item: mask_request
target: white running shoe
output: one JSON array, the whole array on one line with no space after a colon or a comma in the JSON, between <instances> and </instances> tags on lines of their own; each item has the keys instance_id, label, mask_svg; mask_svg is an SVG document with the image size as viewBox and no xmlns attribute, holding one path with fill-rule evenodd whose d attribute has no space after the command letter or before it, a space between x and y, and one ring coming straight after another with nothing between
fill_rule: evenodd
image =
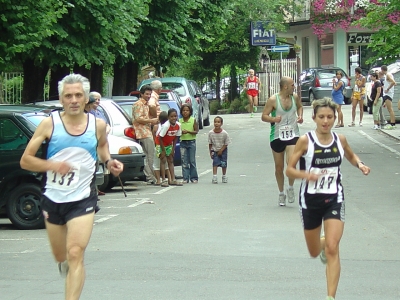
<instances>
[{"instance_id":1,"label":"white running shoe","mask_svg":"<svg viewBox=\"0 0 400 300\"><path fill-rule=\"evenodd\" d=\"M288 202L290 203L294 203L296 199L295 197L294 188L292 187L293 188L288 188L287 191Z\"/></svg>"},{"instance_id":2,"label":"white running shoe","mask_svg":"<svg viewBox=\"0 0 400 300\"><path fill-rule=\"evenodd\" d=\"M222 183L228 183L228 179L226 175L223 175L222 178Z\"/></svg>"},{"instance_id":3,"label":"white running shoe","mask_svg":"<svg viewBox=\"0 0 400 300\"><path fill-rule=\"evenodd\" d=\"M69 268L68 262L66 259L64 262L58 263L58 267L60 275L62 278L66 278L67 274L68 274Z\"/></svg>"},{"instance_id":4,"label":"white running shoe","mask_svg":"<svg viewBox=\"0 0 400 300\"><path fill-rule=\"evenodd\" d=\"M214 184L218 184L218 182L217 177L213 177L212 182Z\"/></svg>"},{"instance_id":5,"label":"white running shoe","mask_svg":"<svg viewBox=\"0 0 400 300\"><path fill-rule=\"evenodd\" d=\"M282 206L286 206L286 195L282 194L280 194L279 197L279 205Z\"/></svg>"}]
</instances>

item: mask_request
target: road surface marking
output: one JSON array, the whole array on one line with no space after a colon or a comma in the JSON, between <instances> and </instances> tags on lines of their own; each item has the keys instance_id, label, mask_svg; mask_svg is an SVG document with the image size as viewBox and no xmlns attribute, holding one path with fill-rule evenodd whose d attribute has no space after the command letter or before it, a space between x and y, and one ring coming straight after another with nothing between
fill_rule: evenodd
<instances>
[{"instance_id":1,"label":"road surface marking","mask_svg":"<svg viewBox=\"0 0 400 300\"><path fill-rule=\"evenodd\" d=\"M158 195L159 195L164 193L176 187L177 186L168 186L170 187L166 187L155 193L153 194ZM207 170L203 172L198 175L199 177L199 178L211 172L212 170L213 169L208 169L210 170Z\"/></svg>"},{"instance_id":2,"label":"road surface marking","mask_svg":"<svg viewBox=\"0 0 400 300\"><path fill-rule=\"evenodd\" d=\"M119 216L117 214L115 215L109 215L106 217L101 218L94 221L94 223L100 223L110 219L114 217Z\"/></svg>"}]
</instances>

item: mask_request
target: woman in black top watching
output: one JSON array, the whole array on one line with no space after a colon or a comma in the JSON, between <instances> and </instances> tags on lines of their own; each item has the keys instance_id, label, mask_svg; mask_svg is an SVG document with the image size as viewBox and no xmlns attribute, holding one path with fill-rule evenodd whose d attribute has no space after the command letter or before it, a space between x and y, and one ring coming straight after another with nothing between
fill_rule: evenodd
<instances>
[{"instance_id":1,"label":"woman in black top watching","mask_svg":"<svg viewBox=\"0 0 400 300\"><path fill-rule=\"evenodd\" d=\"M373 101L373 105L372 108L374 124L373 129L378 129L380 128L379 113L380 108L382 105L383 98L382 100L383 93L381 80L380 82L378 73L373 73L369 75L371 79L374 83L371 90L371 94L370 96Z\"/></svg>"}]
</instances>

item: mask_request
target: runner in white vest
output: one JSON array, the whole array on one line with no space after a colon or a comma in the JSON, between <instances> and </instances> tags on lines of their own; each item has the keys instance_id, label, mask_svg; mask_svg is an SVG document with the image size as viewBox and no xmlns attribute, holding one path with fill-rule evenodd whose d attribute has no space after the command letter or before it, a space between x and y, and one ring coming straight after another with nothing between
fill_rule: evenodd
<instances>
[{"instance_id":1,"label":"runner in white vest","mask_svg":"<svg viewBox=\"0 0 400 300\"><path fill-rule=\"evenodd\" d=\"M60 274L66 277L65 299L79 299L82 291L85 279L84 260L84 253L89 241L92 231L94 219L94 211L97 201L97 194L95 186L95 171L97 155L113 175L118 176L123 170L123 164L110 158L106 129L106 124L103 119L96 118L91 114L85 113L84 108L89 99L90 84L87 78L77 74L70 74L60 81L58 86L60 101L64 108L62 112L54 112L39 124L21 159L21 167L26 170L45 173L45 181L44 192L41 203L47 231L52 251L58 264ZM47 142L46 159L35 157L43 142Z\"/></svg>"},{"instance_id":2,"label":"runner in white vest","mask_svg":"<svg viewBox=\"0 0 400 300\"><path fill-rule=\"evenodd\" d=\"M383 104L387 109L390 115L390 124L389 124L382 129L394 129L396 128L396 124L395 115L393 110L392 103L394 95L394 87L396 83L392 74L388 72L387 66L383 65L382 67L381 65L381 71L382 71L384 75L383 98ZM380 121L383 122L383 120Z\"/></svg>"}]
</instances>

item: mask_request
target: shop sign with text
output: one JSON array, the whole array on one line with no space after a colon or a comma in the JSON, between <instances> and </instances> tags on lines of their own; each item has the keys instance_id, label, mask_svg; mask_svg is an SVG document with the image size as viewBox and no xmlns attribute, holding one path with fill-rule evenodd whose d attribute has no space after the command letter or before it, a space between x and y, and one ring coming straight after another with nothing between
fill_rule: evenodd
<instances>
[{"instance_id":1,"label":"shop sign with text","mask_svg":"<svg viewBox=\"0 0 400 300\"><path fill-rule=\"evenodd\" d=\"M256 22L251 22L251 45L254 46L264 46L275 45L276 43L276 34L274 29L264 29L268 24L268 22L264 21L254 21Z\"/></svg>"}]
</instances>

